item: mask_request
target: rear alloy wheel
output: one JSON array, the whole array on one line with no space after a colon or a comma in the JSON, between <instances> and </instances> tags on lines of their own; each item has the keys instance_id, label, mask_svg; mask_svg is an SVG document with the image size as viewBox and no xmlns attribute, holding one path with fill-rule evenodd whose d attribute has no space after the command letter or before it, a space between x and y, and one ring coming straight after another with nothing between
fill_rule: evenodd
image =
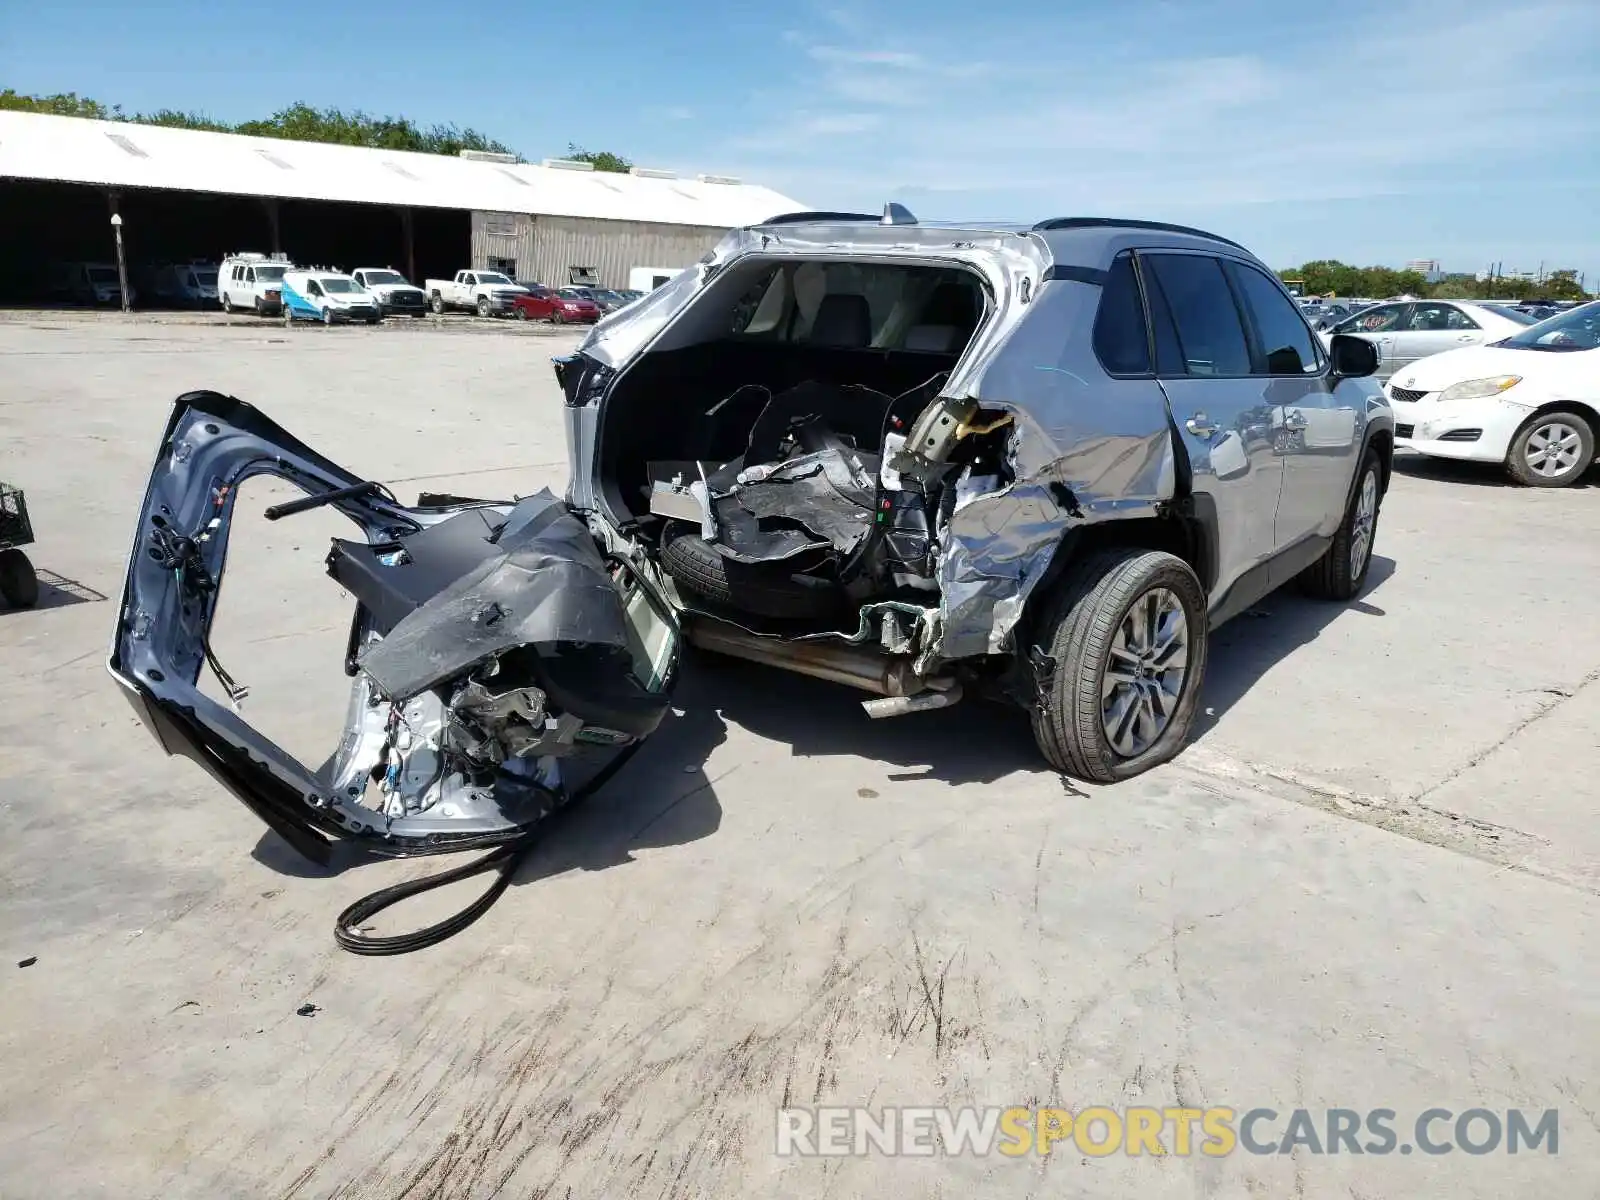
<instances>
[{"instance_id":1,"label":"rear alloy wheel","mask_svg":"<svg viewBox=\"0 0 1600 1200\"><path fill-rule=\"evenodd\" d=\"M36 606L39 596L39 586L36 572L27 556L20 549L7 548L0 551L0 595L10 606L18 608L30 608Z\"/></svg>"},{"instance_id":2,"label":"rear alloy wheel","mask_svg":"<svg viewBox=\"0 0 1600 1200\"><path fill-rule=\"evenodd\" d=\"M1108 783L1134 776L1174 757L1183 747L1193 721L1208 654L1206 598L1192 567L1172 554L1133 547L1117 547L1094 553L1071 567L1033 642L1049 661L1032 714L1033 735L1046 758L1057 770L1086 781Z\"/></svg>"},{"instance_id":3,"label":"rear alloy wheel","mask_svg":"<svg viewBox=\"0 0 1600 1200\"><path fill-rule=\"evenodd\" d=\"M1339 601L1350 601L1360 592L1370 567L1381 503L1382 492L1379 462L1376 454L1369 450L1362 461L1354 492L1348 504L1346 514L1324 556L1302 572L1298 579L1302 590L1315 598Z\"/></svg>"},{"instance_id":4,"label":"rear alloy wheel","mask_svg":"<svg viewBox=\"0 0 1600 1200\"><path fill-rule=\"evenodd\" d=\"M565 323L565 318L561 310L558 308L553 310L549 319L552 324L561 325Z\"/></svg>"},{"instance_id":5,"label":"rear alloy wheel","mask_svg":"<svg viewBox=\"0 0 1600 1200\"><path fill-rule=\"evenodd\" d=\"M445 308L444 303L440 294L436 292L431 295L429 303L432 312L436 315L443 315Z\"/></svg>"},{"instance_id":6,"label":"rear alloy wheel","mask_svg":"<svg viewBox=\"0 0 1600 1200\"><path fill-rule=\"evenodd\" d=\"M1562 487L1575 483L1583 476L1594 459L1595 449L1594 432L1586 419L1575 412L1558 411L1539 415L1525 425L1512 440L1507 459L1508 471L1517 482L1533 487Z\"/></svg>"},{"instance_id":7,"label":"rear alloy wheel","mask_svg":"<svg viewBox=\"0 0 1600 1200\"><path fill-rule=\"evenodd\" d=\"M514 308L519 320L525 322L531 319L529 311L526 307L519 305Z\"/></svg>"},{"instance_id":8,"label":"rear alloy wheel","mask_svg":"<svg viewBox=\"0 0 1600 1200\"><path fill-rule=\"evenodd\" d=\"M488 297L479 297L476 306L477 315L481 318L487 318L491 316L491 307Z\"/></svg>"},{"instance_id":9,"label":"rear alloy wheel","mask_svg":"<svg viewBox=\"0 0 1600 1200\"><path fill-rule=\"evenodd\" d=\"M222 299L222 307L225 314L232 315L234 311L234 307L227 293L224 291Z\"/></svg>"}]
</instances>

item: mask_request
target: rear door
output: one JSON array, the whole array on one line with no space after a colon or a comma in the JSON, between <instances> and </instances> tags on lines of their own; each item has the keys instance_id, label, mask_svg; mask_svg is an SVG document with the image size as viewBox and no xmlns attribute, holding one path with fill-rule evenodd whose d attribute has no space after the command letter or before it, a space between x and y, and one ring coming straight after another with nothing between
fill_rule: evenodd
<instances>
[{"instance_id":1,"label":"rear door","mask_svg":"<svg viewBox=\"0 0 1600 1200\"><path fill-rule=\"evenodd\" d=\"M1481 343L1488 337L1478 323L1461 308L1448 302L1430 301L1412 303L1403 324L1394 334L1393 362L1389 369L1391 375L1417 360L1450 350Z\"/></svg>"},{"instance_id":2,"label":"rear door","mask_svg":"<svg viewBox=\"0 0 1600 1200\"><path fill-rule=\"evenodd\" d=\"M1366 403L1365 381L1334 381L1319 343L1281 286L1256 267L1235 260L1226 266L1247 319L1252 351L1252 372L1263 384L1277 419L1273 448L1282 463L1283 483L1274 526L1274 542L1280 551L1312 538L1330 535L1343 514L1355 466ZM1293 573L1304 563L1291 554L1282 563Z\"/></svg>"},{"instance_id":3,"label":"rear door","mask_svg":"<svg viewBox=\"0 0 1600 1200\"><path fill-rule=\"evenodd\" d=\"M1269 559L1277 546L1275 523L1284 477L1282 460L1274 451L1275 430L1282 424L1282 407L1272 396L1268 380L1255 376L1244 320L1221 260L1212 255L1150 250L1138 256L1153 329L1157 371L1189 461L1196 506L1216 539L1211 554L1215 578L1209 581L1213 616L1227 601L1231 589L1266 591L1245 578Z\"/></svg>"}]
</instances>

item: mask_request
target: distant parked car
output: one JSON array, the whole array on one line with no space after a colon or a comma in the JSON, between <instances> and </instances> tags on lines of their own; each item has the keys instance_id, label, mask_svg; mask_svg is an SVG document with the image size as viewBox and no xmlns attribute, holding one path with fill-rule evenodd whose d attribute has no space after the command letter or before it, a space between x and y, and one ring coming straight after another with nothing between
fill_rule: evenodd
<instances>
[{"instance_id":1,"label":"distant parked car","mask_svg":"<svg viewBox=\"0 0 1600 1200\"><path fill-rule=\"evenodd\" d=\"M603 314L612 312L626 306L630 301L621 293L613 289L589 289L593 299Z\"/></svg>"},{"instance_id":2,"label":"distant parked car","mask_svg":"<svg viewBox=\"0 0 1600 1200\"><path fill-rule=\"evenodd\" d=\"M377 324L383 316L377 299L350 276L329 270L309 269L293 269L285 273L282 282L282 293L286 314L290 320L318 320L328 325L360 321L369 324Z\"/></svg>"},{"instance_id":3,"label":"distant parked car","mask_svg":"<svg viewBox=\"0 0 1600 1200\"><path fill-rule=\"evenodd\" d=\"M224 311L230 313L243 309L262 315L276 314L283 309L282 284L285 273L293 266L286 260L269 260L266 255L258 253L241 253L225 257L219 269L218 286L219 300Z\"/></svg>"},{"instance_id":4,"label":"distant parked car","mask_svg":"<svg viewBox=\"0 0 1600 1200\"><path fill-rule=\"evenodd\" d=\"M350 277L373 295L383 315L409 315L415 317L427 316L428 307L425 293L392 268L376 268L362 267L351 272Z\"/></svg>"},{"instance_id":5,"label":"distant parked car","mask_svg":"<svg viewBox=\"0 0 1600 1200\"><path fill-rule=\"evenodd\" d=\"M1600 302L1594 302L1523 329L1491 344L1448 352L1419 361L1396 375L1386 390L1395 413L1397 446L1432 456L1502 463L1514 479L1530 486L1561 487L1577 482L1594 462L1600 427Z\"/></svg>"},{"instance_id":6,"label":"distant parked car","mask_svg":"<svg viewBox=\"0 0 1600 1200\"><path fill-rule=\"evenodd\" d=\"M1420 300L1379 304L1360 312L1318 333L1326 346L1334 335L1349 334L1373 342L1379 350L1378 379L1386 380L1416 360L1453 349L1491 342L1511 335L1534 323L1533 318L1507 305L1449 300Z\"/></svg>"},{"instance_id":7,"label":"distant parked car","mask_svg":"<svg viewBox=\"0 0 1600 1200\"><path fill-rule=\"evenodd\" d=\"M554 289L532 284L526 294L514 298L516 316L523 320L543 320L558 324L571 323L594 323L601 315L601 310L592 300L576 293L581 289Z\"/></svg>"},{"instance_id":8,"label":"distant parked car","mask_svg":"<svg viewBox=\"0 0 1600 1200\"><path fill-rule=\"evenodd\" d=\"M118 271L114 265L88 262L55 263L49 270L47 289L53 298L75 304L120 306L123 301ZM129 292L130 306L137 297L137 290L130 283Z\"/></svg>"}]
</instances>

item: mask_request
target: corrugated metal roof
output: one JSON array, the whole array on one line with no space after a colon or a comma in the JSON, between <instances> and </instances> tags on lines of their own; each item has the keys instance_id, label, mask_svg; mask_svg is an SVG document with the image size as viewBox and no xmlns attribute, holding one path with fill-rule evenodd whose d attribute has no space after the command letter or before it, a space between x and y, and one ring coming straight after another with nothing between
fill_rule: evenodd
<instances>
[{"instance_id":1,"label":"corrugated metal roof","mask_svg":"<svg viewBox=\"0 0 1600 1200\"><path fill-rule=\"evenodd\" d=\"M732 228L806 207L761 186L578 171L527 164L508 165L439 155L401 152L7 111L0 113L0 177L238 195L539 214Z\"/></svg>"}]
</instances>

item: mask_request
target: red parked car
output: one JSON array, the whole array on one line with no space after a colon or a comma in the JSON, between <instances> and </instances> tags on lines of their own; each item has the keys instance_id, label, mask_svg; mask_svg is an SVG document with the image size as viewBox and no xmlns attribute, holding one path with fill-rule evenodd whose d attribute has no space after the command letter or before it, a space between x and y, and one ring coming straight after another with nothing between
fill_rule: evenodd
<instances>
[{"instance_id":1,"label":"red parked car","mask_svg":"<svg viewBox=\"0 0 1600 1200\"><path fill-rule=\"evenodd\" d=\"M576 289L553 289L538 285L526 285L528 289L527 293L515 297L513 302L517 316L523 320L546 320L557 324L568 323L594 323L602 314L602 310L593 300L584 296Z\"/></svg>"}]
</instances>

